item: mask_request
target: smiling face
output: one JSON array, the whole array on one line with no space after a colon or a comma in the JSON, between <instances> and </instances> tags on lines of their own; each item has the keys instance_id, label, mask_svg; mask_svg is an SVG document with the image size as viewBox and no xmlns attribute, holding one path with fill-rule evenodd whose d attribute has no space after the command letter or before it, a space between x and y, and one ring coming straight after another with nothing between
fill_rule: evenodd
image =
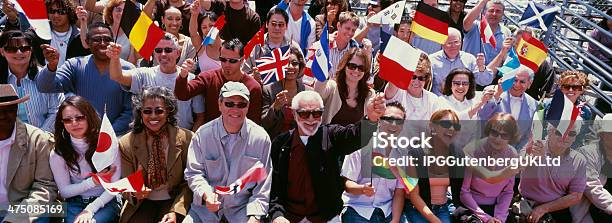
<instances>
[{"instance_id":1,"label":"smiling face","mask_svg":"<svg viewBox=\"0 0 612 223\"><path fill-rule=\"evenodd\" d=\"M531 86L532 82L530 75L526 69L523 69L517 73L515 79L515 81L513 85L509 90L509 92L512 96L517 97L521 97L526 90Z\"/></svg>"},{"instance_id":2,"label":"smiling face","mask_svg":"<svg viewBox=\"0 0 612 223\"><path fill-rule=\"evenodd\" d=\"M338 33L336 39L337 41L344 42L348 42L354 35L357 29L357 27L354 23L350 21L346 21L346 22L340 24L339 22L338 27Z\"/></svg>"},{"instance_id":3,"label":"smiling face","mask_svg":"<svg viewBox=\"0 0 612 223\"><path fill-rule=\"evenodd\" d=\"M62 112L61 117L63 121L64 126L66 130L72 137L76 138L81 139L85 137L88 130L88 123L86 118L83 113L73 106L66 106Z\"/></svg>"},{"instance_id":4,"label":"smiling face","mask_svg":"<svg viewBox=\"0 0 612 223\"><path fill-rule=\"evenodd\" d=\"M29 62L31 58L32 52L31 44L27 42L26 38L18 38L16 39L10 39L4 48L0 49L1 54L7 61L9 65L25 66L29 65ZM16 49L18 51L11 52Z\"/></svg>"},{"instance_id":5,"label":"smiling face","mask_svg":"<svg viewBox=\"0 0 612 223\"><path fill-rule=\"evenodd\" d=\"M159 54L156 50L154 53L155 59L158 60L160 67L164 68L165 69L171 69L176 66L177 60L180 56L178 48L175 46L172 40L163 39L158 42L156 49L164 49ZM167 47L168 48L172 49L172 52L166 52Z\"/></svg>"},{"instance_id":6,"label":"smiling face","mask_svg":"<svg viewBox=\"0 0 612 223\"><path fill-rule=\"evenodd\" d=\"M465 74L458 74L453 77L451 84L452 84L451 89L453 96L457 99L461 101L463 100L468 92L470 83L469 80L469 76Z\"/></svg>"},{"instance_id":7,"label":"smiling face","mask_svg":"<svg viewBox=\"0 0 612 223\"><path fill-rule=\"evenodd\" d=\"M219 109L221 113L222 118L225 129L240 129L244 122L246 118L246 114L248 113L249 106L249 102L244 98L237 95L219 99L218 102ZM242 105L246 104L246 107L240 108L242 103Z\"/></svg>"},{"instance_id":8,"label":"smiling face","mask_svg":"<svg viewBox=\"0 0 612 223\"><path fill-rule=\"evenodd\" d=\"M568 149L569 149L576 139L577 134L579 130L578 125L574 125L574 128L569 130L569 133L565 136L567 137L563 137L564 133L562 132L553 127L549 127L548 136L549 149L552 152L559 154L562 153Z\"/></svg>"},{"instance_id":9,"label":"smiling face","mask_svg":"<svg viewBox=\"0 0 612 223\"><path fill-rule=\"evenodd\" d=\"M106 53L107 48L109 43L113 40L110 29L105 28L101 27L97 27L90 30L88 34L89 34L87 40L94 58L100 60L107 60L109 59Z\"/></svg>"},{"instance_id":10,"label":"smiling face","mask_svg":"<svg viewBox=\"0 0 612 223\"><path fill-rule=\"evenodd\" d=\"M294 115L298 128L298 130L301 136L311 136L315 134L320 126L322 122L322 116L315 118L314 115L307 115L309 116L304 118L300 117L299 112L320 111L322 108L317 100L312 99L310 100L303 100L298 103L298 110L294 111Z\"/></svg>"},{"instance_id":11,"label":"smiling face","mask_svg":"<svg viewBox=\"0 0 612 223\"><path fill-rule=\"evenodd\" d=\"M453 28L449 28L448 33L448 37L446 41L442 46L443 49L447 56L451 58L456 58L458 55L461 49L462 40L461 39L461 35L459 31Z\"/></svg>"},{"instance_id":12,"label":"smiling face","mask_svg":"<svg viewBox=\"0 0 612 223\"><path fill-rule=\"evenodd\" d=\"M409 43L410 39L411 27L411 23L401 23L396 33L396 37L407 43Z\"/></svg>"},{"instance_id":13,"label":"smiling face","mask_svg":"<svg viewBox=\"0 0 612 223\"><path fill-rule=\"evenodd\" d=\"M451 0L450 4L450 8L451 12L459 13L463 11L464 10L465 2L462 0Z\"/></svg>"},{"instance_id":14,"label":"smiling face","mask_svg":"<svg viewBox=\"0 0 612 223\"><path fill-rule=\"evenodd\" d=\"M48 16L51 23L52 28L55 29L60 29L62 30L68 27L70 24L68 13L69 8L61 7L57 4L52 4L50 8L48 10Z\"/></svg>"},{"instance_id":15,"label":"smiling face","mask_svg":"<svg viewBox=\"0 0 612 223\"><path fill-rule=\"evenodd\" d=\"M561 88L560 88L563 94L568 97L571 101L575 103L578 99L584 92L584 83L577 78L571 77L570 77L565 80L562 81Z\"/></svg>"},{"instance_id":16,"label":"smiling face","mask_svg":"<svg viewBox=\"0 0 612 223\"><path fill-rule=\"evenodd\" d=\"M210 30L213 26L214 25L214 21L211 20L210 17L204 17L200 26L201 31L202 35L206 36Z\"/></svg>"},{"instance_id":17,"label":"smiling face","mask_svg":"<svg viewBox=\"0 0 612 223\"><path fill-rule=\"evenodd\" d=\"M379 131L387 133L388 135L392 135L399 136L403 128L403 125L401 125L384 120L379 121ZM385 113L383 117L389 117L400 120L403 120L405 116L405 113L397 107L393 106L389 106L385 108Z\"/></svg>"},{"instance_id":18,"label":"smiling face","mask_svg":"<svg viewBox=\"0 0 612 223\"><path fill-rule=\"evenodd\" d=\"M266 24L267 29L268 27L268 36L271 38L283 38L286 32L287 28L287 22L281 14L273 14L270 18L270 19Z\"/></svg>"},{"instance_id":19,"label":"smiling face","mask_svg":"<svg viewBox=\"0 0 612 223\"><path fill-rule=\"evenodd\" d=\"M289 62L285 69L286 71L285 75L286 73L285 79L289 81L291 81L296 80L301 73L302 71L300 68L300 63L297 56L295 54L291 53L290 52L288 59Z\"/></svg>"},{"instance_id":20,"label":"smiling face","mask_svg":"<svg viewBox=\"0 0 612 223\"><path fill-rule=\"evenodd\" d=\"M165 27L165 31L166 31L175 35L178 35L179 31L181 28L182 22L182 18L181 13L178 9L174 8L170 8L165 11L164 17L162 19L162 23L163 23Z\"/></svg>"},{"instance_id":21,"label":"smiling face","mask_svg":"<svg viewBox=\"0 0 612 223\"><path fill-rule=\"evenodd\" d=\"M148 98L143 101L143 106L141 112L140 110L142 116L143 122L146 128L154 132L158 132L167 122L168 118L168 114L169 112L162 98Z\"/></svg>"},{"instance_id":22,"label":"smiling face","mask_svg":"<svg viewBox=\"0 0 612 223\"><path fill-rule=\"evenodd\" d=\"M360 80L364 77L364 73L365 62L362 57L359 56L358 57L356 53L349 61L345 67L346 79L346 84L349 85L353 86L357 85Z\"/></svg>"},{"instance_id":23,"label":"smiling face","mask_svg":"<svg viewBox=\"0 0 612 223\"><path fill-rule=\"evenodd\" d=\"M460 123L449 114L438 120L432 120L430 127L433 135L432 140L438 140L445 145L450 145L453 141L459 130L455 125ZM446 124L450 123L451 125Z\"/></svg>"}]
</instances>

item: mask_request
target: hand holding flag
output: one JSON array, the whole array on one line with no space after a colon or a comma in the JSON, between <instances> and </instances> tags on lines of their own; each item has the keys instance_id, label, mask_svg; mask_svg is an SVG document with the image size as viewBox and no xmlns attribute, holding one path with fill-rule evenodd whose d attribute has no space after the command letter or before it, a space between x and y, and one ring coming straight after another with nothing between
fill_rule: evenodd
<instances>
[{"instance_id":1,"label":"hand holding flag","mask_svg":"<svg viewBox=\"0 0 612 223\"><path fill-rule=\"evenodd\" d=\"M256 60L257 67L257 71L261 76L262 83L265 85L282 80L285 76L286 68L289 63L289 47L287 46L285 47L277 48L273 50L269 53L263 56Z\"/></svg>"},{"instance_id":2,"label":"hand holding flag","mask_svg":"<svg viewBox=\"0 0 612 223\"><path fill-rule=\"evenodd\" d=\"M239 178L233 183L228 186L215 186L215 193L222 195L230 195L239 193L244 188L246 184L251 183L256 183L264 180L267 176L267 172L262 163L258 161Z\"/></svg>"},{"instance_id":3,"label":"hand holding flag","mask_svg":"<svg viewBox=\"0 0 612 223\"><path fill-rule=\"evenodd\" d=\"M225 15L221 15L214 24L209 31L206 37L206 38L203 39L202 44L204 46L213 44L219 35L224 26L226 22L225 17Z\"/></svg>"},{"instance_id":4,"label":"hand holding flag","mask_svg":"<svg viewBox=\"0 0 612 223\"><path fill-rule=\"evenodd\" d=\"M487 43L491 44L493 48L496 48L496 40L493 32L490 26L486 20L484 14L481 16L480 25L479 23L480 32L480 36L482 43Z\"/></svg>"},{"instance_id":5,"label":"hand holding flag","mask_svg":"<svg viewBox=\"0 0 612 223\"><path fill-rule=\"evenodd\" d=\"M147 190L144 186L144 181L142 175L142 170L139 168L137 172L133 173L126 177L115 182L110 182L110 180L96 174L92 174L93 179L98 183L105 189L110 193L115 195L120 193L127 192L141 192L145 191L145 194L147 194L146 190Z\"/></svg>"}]
</instances>

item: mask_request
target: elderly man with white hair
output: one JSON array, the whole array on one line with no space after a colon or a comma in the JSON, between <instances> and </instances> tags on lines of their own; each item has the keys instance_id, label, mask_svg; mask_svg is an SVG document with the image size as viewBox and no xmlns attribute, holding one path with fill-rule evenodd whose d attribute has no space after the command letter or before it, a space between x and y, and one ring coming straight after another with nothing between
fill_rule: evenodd
<instances>
[{"instance_id":1,"label":"elderly man with white hair","mask_svg":"<svg viewBox=\"0 0 612 223\"><path fill-rule=\"evenodd\" d=\"M538 105L537 101L524 92L531 86L535 74L527 67L521 65L516 72L515 81L511 88L506 91L502 90L501 85L496 86L492 85L485 88L484 91L486 93L494 91L494 99L492 99L482 107L478 114L481 120L488 120L494 113L501 112L509 113L517 120L520 131L519 143L512 145L518 150L524 147L531 136L532 121Z\"/></svg>"},{"instance_id":2,"label":"elderly man with white hair","mask_svg":"<svg viewBox=\"0 0 612 223\"><path fill-rule=\"evenodd\" d=\"M570 208L574 222L591 223L605 222L612 218L612 190L610 182L608 182L608 178L612 177L612 114L607 114L600 120L596 120L595 127L600 139L595 141L587 145L578 149L586 158L586 169L587 177L586 186L583 197L579 204Z\"/></svg>"},{"instance_id":3,"label":"elderly man with white hair","mask_svg":"<svg viewBox=\"0 0 612 223\"><path fill-rule=\"evenodd\" d=\"M376 123L385 111L384 99L382 95L374 96L367 104L367 114L364 120L345 126L329 124L321 126L324 106L321 96L313 91L302 91L295 96L292 101L292 108L297 125L297 129L292 130L275 138L272 143L271 159L274 170L272 177L272 187L270 197L270 210L269 214L273 222L321 222L328 221L340 213L343 206L341 195L344 190L344 180L340 175L338 159L363 147L361 137L370 137L377 127Z\"/></svg>"},{"instance_id":4,"label":"elderly man with white hair","mask_svg":"<svg viewBox=\"0 0 612 223\"><path fill-rule=\"evenodd\" d=\"M479 54L477 58L471 54L461 50L462 40L460 31L451 27L448 30L448 37L446 41L442 46L442 50L429 55L433 75L432 92L438 96L442 95L442 91L444 87L445 80L450 71L456 68L466 68L474 73L475 81L478 86L486 86L490 84L494 77L492 72L485 67L485 58L483 54Z\"/></svg>"}]
</instances>

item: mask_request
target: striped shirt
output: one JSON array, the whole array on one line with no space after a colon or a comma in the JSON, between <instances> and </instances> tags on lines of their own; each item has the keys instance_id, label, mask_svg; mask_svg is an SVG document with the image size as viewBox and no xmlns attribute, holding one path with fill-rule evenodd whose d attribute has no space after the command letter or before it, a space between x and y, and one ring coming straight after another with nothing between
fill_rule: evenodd
<instances>
[{"instance_id":1,"label":"striped shirt","mask_svg":"<svg viewBox=\"0 0 612 223\"><path fill-rule=\"evenodd\" d=\"M111 79L107 68L101 75L91 54L87 56L77 57L68 59L61 67L58 67L56 72L50 72L46 66L40 71L36 80L36 85L41 92L50 93L62 93L81 96L87 99L93 106L100 115L104 113L106 106L106 113L117 135L123 135L129 131L129 124L132 120L132 107L131 94L122 90L119 84ZM121 59L122 70L127 70L135 68L131 63Z\"/></svg>"},{"instance_id":2,"label":"striped shirt","mask_svg":"<svg viewBox=\"0 0 612 223\"><path fill-rule=\"evenodd\" d=\"M351 39L348 44L344 49L339 49L337 44L334 41L333 46L330 47L329 52L330 53L329 57L329 61L331 65L330 74L329 80L335 78L336 73L336 69L337 69L341 59L348 50L354 47L360 47L360 45L356 40L352 39Z\"/></svg>"},{"instance_id":3,"label":"striped shirt","mask_svg":"<svg viewBox=\"0 0 612 223\"><path fill-rule=\"evenodd\" d=\"M8 68L8 84L10 84L17 89L21 88L25 95L29 95L30 99L23 104L27 112L27 123L34 126L49 132L54 132L54 124L59 105L64 99L64 93L42 93L37 89L35 81L30 79L27 75L19 82L21 86L17 86L17 77Z\"/></svg>"}]
</instances>

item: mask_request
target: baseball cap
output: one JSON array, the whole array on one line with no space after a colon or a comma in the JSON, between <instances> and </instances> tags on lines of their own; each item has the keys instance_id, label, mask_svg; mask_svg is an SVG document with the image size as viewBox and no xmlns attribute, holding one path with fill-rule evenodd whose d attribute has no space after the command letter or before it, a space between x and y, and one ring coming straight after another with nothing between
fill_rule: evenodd
<instances>
[{"instance_id":1,"label":"baseball cap","mask_svg":"<svg viewBox=\"0 0 612 223\"><path fill-rule=\"evenodd\" d=\"M250 93L246 86L243 83L230 81L230 82L225 83L222 87L220 93L220 97L227 98L227 97L236 96L240 96L249 101Z\"/></svg>"}]
</instances>

